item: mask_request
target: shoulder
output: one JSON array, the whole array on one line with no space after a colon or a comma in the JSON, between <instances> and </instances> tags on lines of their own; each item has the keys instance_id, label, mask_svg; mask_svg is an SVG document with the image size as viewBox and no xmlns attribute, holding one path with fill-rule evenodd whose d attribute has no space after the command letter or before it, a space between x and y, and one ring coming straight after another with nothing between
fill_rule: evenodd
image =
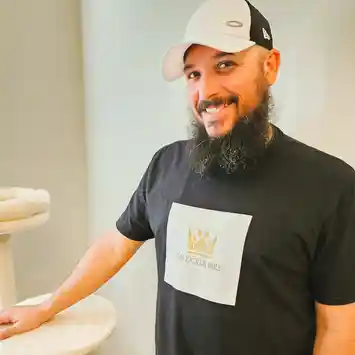
<instances>
[{"instance_id":1,"label":"shoulder","mask_svg":"<svg viewBox=\"0 0 355 355\"><path fill-rule=\"evenodd\" d=\"M157 166L163 167L169 165L171 165L179 161L183 160L187 157L189 146L189 140L179 140L165 145L158 149L154 154L152 158L152 163Z\"/></svg>"},{"instance_id":2,"label":"shoulder","mask_svg":"<svg viewBox=\"0 0 355 355\"><path fill-rule=\"evenodd\" d=\"M319 184L326 183L330 184L333 186L337 185L340 186L354 184L355 180L355 170L351 165L342 159L298 140L292 137L282 133L283 148L285 155L284 155L289 161L289 166L293 165L295 169L302 172L304 176L318 180Z\"/></svg>"},{"instance_id":3,"label":"shoulder","mask_svg":"<svg viewBox=\"0 0 355 355\"><path fill-rule=\"evenodd\" d=\"M188 155L189 140L180 140L165 145L156 150L152 157L147 169L146 174L146 178L152 183L160 179L169 171L178 169L186 163L186 159Z\"/></svg>"}]
</instances>

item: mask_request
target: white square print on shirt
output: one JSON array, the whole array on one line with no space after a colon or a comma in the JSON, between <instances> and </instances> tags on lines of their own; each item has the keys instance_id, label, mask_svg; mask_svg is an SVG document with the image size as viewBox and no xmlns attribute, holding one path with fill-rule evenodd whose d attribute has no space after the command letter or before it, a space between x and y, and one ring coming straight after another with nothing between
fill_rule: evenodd
<instances>
[{"instance_id":1,"label":"white square print on shirt","mask_svg":"<svg viewBox=\"0 0 355 355\"><path fill-rule=\"evenodd\" d=\"M167 228L165 271L164 280L177 290L196 296L209 301L226 305L235 305L245 241L252 218L252 216L248 215L217 211L193 207L176 203L173 203L169 214Z\"/></svg>"}]
</instances>

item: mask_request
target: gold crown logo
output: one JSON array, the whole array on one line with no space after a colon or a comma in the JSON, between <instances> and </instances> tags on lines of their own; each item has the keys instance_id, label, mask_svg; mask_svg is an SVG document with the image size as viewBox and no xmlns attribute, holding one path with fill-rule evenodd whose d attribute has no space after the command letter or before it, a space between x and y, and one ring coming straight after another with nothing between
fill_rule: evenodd
<instances>
[{"instance_id":1,"label":"gold crown logo","mask_svg":"<svg viewBox=\"0 0 355 355\"><path fill-rule=\"evenodd\" d=\"M204 232L198 228L194 234L189 228L188 237L188 252L194 254L209 258L213 256L215 245L217 241L217 237L212 237L209 232Z\"/></svg>"}]
</instances>

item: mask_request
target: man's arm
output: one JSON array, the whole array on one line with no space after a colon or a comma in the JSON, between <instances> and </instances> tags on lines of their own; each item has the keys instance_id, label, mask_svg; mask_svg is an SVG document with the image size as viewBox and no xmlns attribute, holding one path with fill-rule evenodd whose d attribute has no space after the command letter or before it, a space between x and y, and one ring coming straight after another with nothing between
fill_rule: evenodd
<instances>
[{"instance_id":1,"label":"man's arm","mask_svg":"<svg viewBox=\"0 0 355 355\"><path fill-rule=\"evenodd\" d=\"M348 305L334 306L323 305L319 303L316 303L317 323L317 332L314 355L355 355L355 303L350 304Z\"/></svg>"},{"instance_id":2,"label":"man's arm","mask_svg":"<svg viewBox=\"0 0 355 355\"><path fill-rule=\"evenodd\" d=\"M74 269L72 273L54 293L49 299L42 304L43 310L47 313L50 318L88 296L97 290L119 271L131 258L144 242L133 241L127 238L117 231L113 231L108 233L97 239L87 251Z\"/></svg>"}]
</instances>

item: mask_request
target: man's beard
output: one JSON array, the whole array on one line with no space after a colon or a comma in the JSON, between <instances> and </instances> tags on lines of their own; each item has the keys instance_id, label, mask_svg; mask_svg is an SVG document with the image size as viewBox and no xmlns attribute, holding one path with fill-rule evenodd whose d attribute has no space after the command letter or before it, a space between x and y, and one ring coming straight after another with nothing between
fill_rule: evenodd
<instances>
[{"instance_id":1,"label":"man's beard","mask_svg":"<svg viewBox=\"0 0 355 355\"><path fill-rule=\"evenodd\" d=\"M238 119L232 130L225 135L220 137L214 138L209 137L203 124L195 119L192 120L191 128L192 138L191 161L193 170L202 175L219 175L222 173L229 175L235 175L255 168L264 156L267 149L267 145L269 138L269 132L270 124L269 119L272 107L272 98L268 89L264 94L260 103L255 109L244 116ZM229 97L217 100L221 104L221 100L227 103L238 102L238 97ZM219 104L213 101L211 104ZM202 104L201 110L204 108Z\"/></svg>"}]
</instances>

